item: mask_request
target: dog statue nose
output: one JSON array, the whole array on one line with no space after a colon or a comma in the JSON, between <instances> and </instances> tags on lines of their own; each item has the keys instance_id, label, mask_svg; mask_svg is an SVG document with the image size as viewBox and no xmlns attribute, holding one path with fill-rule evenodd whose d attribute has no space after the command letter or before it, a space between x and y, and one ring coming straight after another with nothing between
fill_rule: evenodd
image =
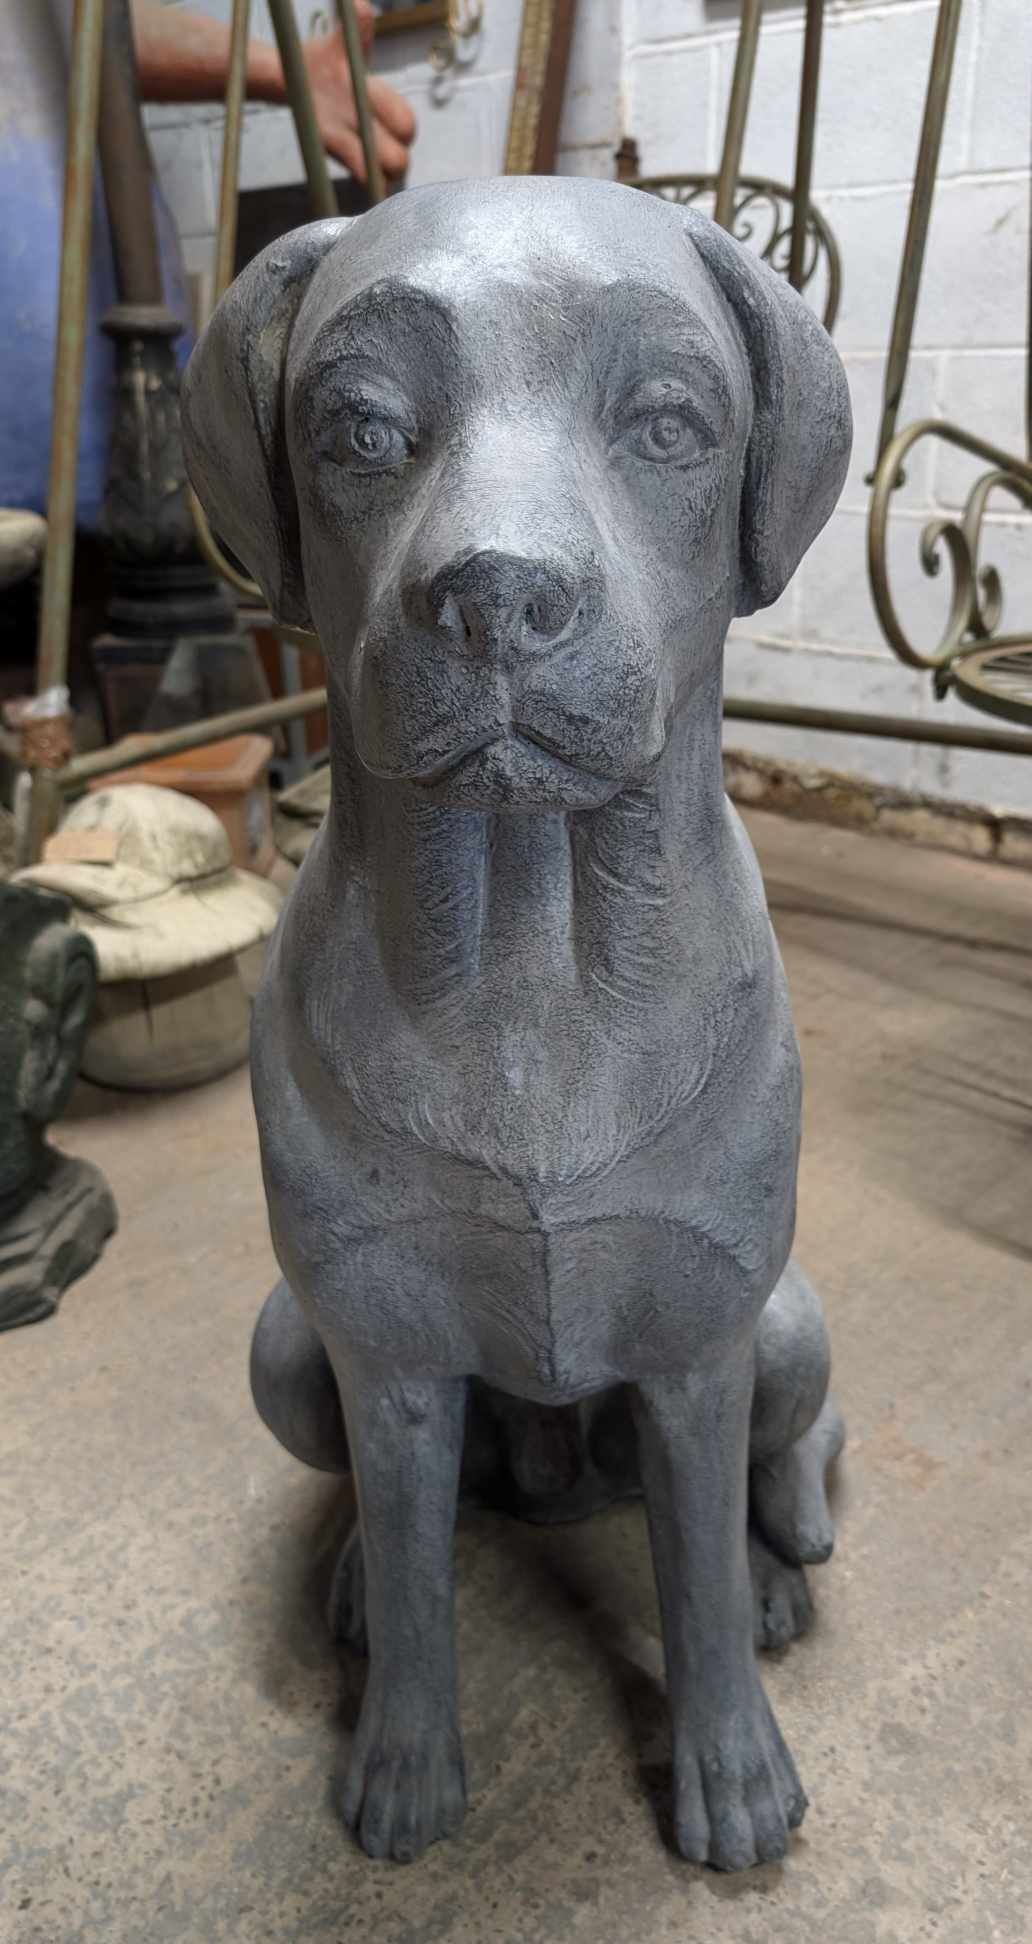
<instances>
[{"instance_id":1,"label":"dog statue nose","mask_svg":"<svg viewBox=\"0 0 1032 1944\"><path fill-rule=\"evenodd\" d=\"M484 550L445 567L433 577L424 597L430 625L460 652L502 659L545 653L570 640L582 628L587 616L586 586L556 562Z\"/></svg>"}]
</instances>

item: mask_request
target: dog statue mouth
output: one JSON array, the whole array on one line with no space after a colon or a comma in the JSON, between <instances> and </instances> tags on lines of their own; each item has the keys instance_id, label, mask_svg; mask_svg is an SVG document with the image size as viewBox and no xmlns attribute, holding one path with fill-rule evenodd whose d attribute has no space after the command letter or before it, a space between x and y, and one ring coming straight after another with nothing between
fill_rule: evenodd
<instances>
[{"instance_id":1,"label":"dog statue mouth","mask_svg":"<svg viewBox=\"0 0 1032 1944\"><path fill-rule=\"evenodd\" d=\"M409 779L433 802L474 807L504 808L506 804L548 807L586 807L606 801L620 786L619 779L597 774L524 729L512 729L505 732L491 731L464 745L445 762L427 770L409 774Z\"/></svg>"}]
</instances>

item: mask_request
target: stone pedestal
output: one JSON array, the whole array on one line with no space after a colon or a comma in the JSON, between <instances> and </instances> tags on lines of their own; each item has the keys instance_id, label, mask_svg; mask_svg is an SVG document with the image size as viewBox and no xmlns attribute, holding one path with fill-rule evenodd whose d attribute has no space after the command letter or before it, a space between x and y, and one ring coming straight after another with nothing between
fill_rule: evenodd
<instances>
[{"instance_id":1,"label":"stone pedestal","mask_svg":"<svg viewBox=\"0 0 1032 1944\"><path fill-rule=\"evenodd\" d=\"M116 399L102 527L112 576L107 628L90 645L109 735L116 738L141 728L176 643L190 637L224 637L253 658L253 646L238 634L234 601L198 551L189 501L179 422L179 381L174 346L182 324L163 305L122 303L110 310L102 324L116 348Z\"/></svg>"}]
</instances>

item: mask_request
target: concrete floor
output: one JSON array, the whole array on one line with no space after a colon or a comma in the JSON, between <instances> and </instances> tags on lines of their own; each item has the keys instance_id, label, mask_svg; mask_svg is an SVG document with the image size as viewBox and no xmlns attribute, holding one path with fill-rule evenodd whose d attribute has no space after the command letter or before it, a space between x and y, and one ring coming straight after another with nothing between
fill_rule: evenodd
<instances>
[{"instance_id":1,"label":"concrete floor","mask_svg":"<svg viewBox=\"0 0 1032 1944\"><path fill-rule=\"evenodd\" d=\"M334 1820L329 1782L354 1715L362 1672L335 1666L319 1608L340 1488L292 1463L253 1417L245 1376L249 1327L272 1276L245 1075L176 1098L130 1100L83 1089L59 1139L104 1166L119 1203L122 1231L56 1320L0 1339L2 1460L0 1936L11 1944L380 1944L664 1944L1015 1944L1032 1933L1032 1715L1032 1478L1028 1461L1032 1312L1032 882L991 866L758 816L752 821L790 974L808 1081L798 1249L826 1298L850 1440L839 1493L840 1543L833 1563L811 1575L820 1608L814 1633L766 1668L766 1681L813 1802L788 1862L732 1880L682 1865L662 1842L667 1763L655 1604L641 1507L624 1507L582 1527L541 1532L486 1515L465 1518L458 1538L460 1641L472 1806L463 1836L409 1868L367 1862Z\"/></svg>"}]
</instances>

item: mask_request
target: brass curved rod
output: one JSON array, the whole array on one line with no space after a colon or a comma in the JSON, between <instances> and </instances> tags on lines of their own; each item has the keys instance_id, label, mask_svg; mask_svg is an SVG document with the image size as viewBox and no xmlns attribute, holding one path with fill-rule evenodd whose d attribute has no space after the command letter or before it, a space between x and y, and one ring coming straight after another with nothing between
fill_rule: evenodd
<instances>
[{"instance_id":1,"label":"brass curved rod","mask_svg":"<svg viewBox=\"0 0 1032 1944\"><path fill-rule=\"evenodd\" d=\"M233 0L222 150L214 295L217 302L233 278L236 240L241 138L246 90L246 56L250 25L251 0ZM272 0L271 12L296 131L303 158L314 215L336 215L337 201L328 172L292 11L285 0ZM198 546L209 564L248 604L264 606L264 596L258 584L233 565L214 535L196 497L191 490L190 502ZM364 67L354 89L364 102ZM353 25L353 11L344 7L341 19Z\"/></svg>"},{"instance_id":2,"label":"brass curved rod","mask_svg":"<svg viewBox=\"0 0 1032 1944\"><path fill-rule=\"evenodd\" d=\"M259 585L234 566L215 539L204 511L192 488L187 488L197 542L201 552L215 572L229 584L247 604L264 606L265 598Z\"/></svg>"},{"instance_id":3,"label":"brass curved rod","mask_svg":"<svg viewBox=\"0 0 1032 1944\"><path fill-rule=\"evenodd\" d=\"M742 173L737 178L729 231L737 240L748 243L755 233L751 217L760 215L759 204L768 204L770 231L760 255L782 274L789 273L794 215L794 192L791 185ZM828 284L821 321L829 334L833 331L841 299L842 269L837 241L828 222L814 204L810 202L806 230L806 259L802 274L802 288L812 279L823 251L827 264ZM632 177L627 185L681 204L694 204L701 196L716 195L720 177L715 173L695 173L684 175Z\"/></svg>"},{"instance_id":4,"label":"brass curved rod","mask_svg":"<svg viewBox=\"0 0 1032 1944\"><path fill-rule=\"evenodd\" d=\"M981 476L970 492L964 511L962 529L976 570L972 598L971 632L979 641L987 642L991 640L1002 618L1003 592L999 571L993 566L977 567L981 528L991 494L997 487L1008 490L1008 475L1005 471L994 470Z\"/></svg>"},{"instance_id":5,"label":"brass curved rod","mask_svg":"<svg viewBox=\"0 0 1032 1944\"><path fill-rule=\"evenodd\" d=\"M913 422L887 444L876 467L868 520L868 572L876 612L886 640L903 663L925 670L945 670L961 650L991 640L1003 614L1003 589L997 568L978 565L982 528L991 494L999 489L1008 492L1027 510L1032 510L1032 464L951 423L929 418ZM901 480L904 459L914 446L923 438L935 437L987 462L991 470L974 482L960 516L942 515L930 519L921 530L920 564L930 578L940 571L942 547L946 549L953 575L952 594L946 623L934 648L926 654L913 645L902 626L892 598L887 557L888 522L892 495Z\"/></svg>"},{"instance_id":6,"label":"brass curved rod","mask_svg":"<svg viewBox=\"0 0 1032 1944\"><path fill-rule=\"evenodd\" d=\"M233 278L236 240L241 137L246 90L246 57L250 23L250 0L233 0L222 151L214 282L214 296L217 303ZM263 604L264 596L256 583L236 569L217 542L195 493L188 487L188 497L198 547L213 571L249 604Z\"/></svg>"}]
</instances>

